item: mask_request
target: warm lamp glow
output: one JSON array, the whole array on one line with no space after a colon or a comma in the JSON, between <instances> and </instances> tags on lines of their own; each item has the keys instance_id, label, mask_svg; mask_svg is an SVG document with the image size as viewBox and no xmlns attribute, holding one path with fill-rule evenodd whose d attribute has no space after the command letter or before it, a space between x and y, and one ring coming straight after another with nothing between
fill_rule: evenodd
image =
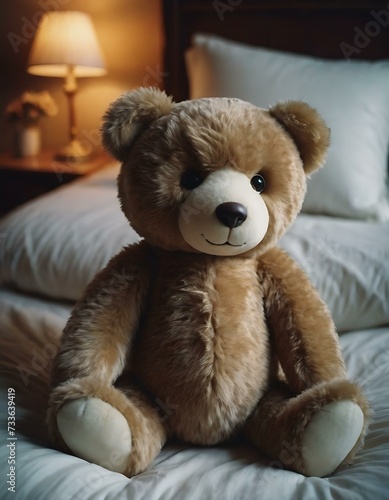
<instances>
[{"instance_id":1,"label":"warm lamp glow","mask_svg":"<svg viewBox=\"0 0 389 500\"><path fill-rule=\"evenodd\" d=\"M102 56L98 41L96 37L92 23L88 15L82 12L70 11L54 11L48 13L43 17L36 34L31 51L27 71L33 75L66 77L70 65L73 69L74 77L102 76L106 73Z\"/></svg>"},{"instance_id":2,"label":"warm lamp glow","mask_svg":"<svg viewBox=\"0 0 389 500\"><path fill-rule=\"evenodd\" d=\"M77 139L77 130L74 100L77 88L76 77L83 77L100 76L106 73L101 53L91 20L87 14L75 11L53 11L44 15L37 31L30 54L27 71L32 74L42 76L65 77L64 91L68 99L69 113L69 144L57 155L58 159L68 161L80 161L85 159L89 156L89 152Z\"/></svg>"}]
</instances>

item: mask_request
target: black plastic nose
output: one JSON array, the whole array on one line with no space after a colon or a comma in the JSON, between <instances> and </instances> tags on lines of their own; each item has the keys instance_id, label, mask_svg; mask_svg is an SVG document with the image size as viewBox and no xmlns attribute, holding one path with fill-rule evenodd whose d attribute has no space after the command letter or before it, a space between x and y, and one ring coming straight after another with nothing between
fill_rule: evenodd
<instances>
[{"instance_id":1,"label":"black plastic nose","mask_svg":"<svg viewBox=\"0 0 389 500\"><path fill-rule=\"evenodd\" d=\"M247 211L246 207L241 204L233 202L226 202L218 205L215 212L217 217L222 224L232 229L241 225L247 218Z\"/></svg>"}]
</instances>

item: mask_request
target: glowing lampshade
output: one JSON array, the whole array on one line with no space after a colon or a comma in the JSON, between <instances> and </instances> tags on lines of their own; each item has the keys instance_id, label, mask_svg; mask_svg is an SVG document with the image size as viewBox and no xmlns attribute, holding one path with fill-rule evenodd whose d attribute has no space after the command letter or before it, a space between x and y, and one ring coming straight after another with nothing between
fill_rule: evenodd
<instances>
[{"instance_id":1,"label":"glowing lampshade","mask_svg":"<svg viewBox=\"0 0 389 500\"><path fill-rule=\"evenodd\" d=\"M75 11L53 11L44 15L38 28L29 57L27 71L34 75L65 78L64 91L68 99L69 115L69 143L57 155L57 159L68 161L81 161L89 157L89 152L77 139L77 129L74 98L77 90L76 77L84 77L101 76L106 73L100 47L91 20L87 14Z\"/></svg>"},{"instance_id":2,"label":"glowing lampshade","mask_svg":"<svg viewBox=\"0 0 389 500\"><path fill-rule=\"evenodd\" d=\"M68 73L69 67L73 67L73 73L75 77L83 77L100 76L106 73L100 47L91 20L87 14L75 11L56 11L48 13L43 17L36 34L30 54L28 65L28 72L35 75L65 77Z\"/></svg>"}]
</instances>

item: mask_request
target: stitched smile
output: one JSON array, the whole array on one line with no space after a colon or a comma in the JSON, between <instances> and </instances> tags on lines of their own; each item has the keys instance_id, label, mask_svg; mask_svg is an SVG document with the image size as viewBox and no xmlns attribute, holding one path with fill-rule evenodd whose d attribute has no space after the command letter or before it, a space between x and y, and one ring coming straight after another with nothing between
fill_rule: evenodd
<instances>
[{"instance_id":1,"label":"stitched smile","mask_svg":"<svg viewBox=\"0 0 389 500\"><path fill-rule=\"evenodd\" d=\"M226 246L224 245L235 247L240 247L245 245L246 243L246 242L242 244L236 245L232 244L227 240L226 242L222 243L216 243L212 242L206 238L204 234L201 234L204 238L206 242L212 245L217 246Z\"/></svg>"}]
</instances>

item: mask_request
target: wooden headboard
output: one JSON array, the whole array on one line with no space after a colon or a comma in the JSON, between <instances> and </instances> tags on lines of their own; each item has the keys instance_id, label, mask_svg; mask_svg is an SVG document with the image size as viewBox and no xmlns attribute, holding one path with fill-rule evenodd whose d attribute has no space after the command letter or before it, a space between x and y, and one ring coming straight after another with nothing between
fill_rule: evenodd
<instances>
[{"instance_id":1,"label":"wooden headboard","mask_svg":"<svg viewBox=\"0 0 389 500\"><path fill-rule=\"evenodd\" d=\"M251 0L163 0L165 32L165 55L164 59L165 89L178 101L188 98L188 86L184 58L184 52L190 45L192 35L197 32L212 33L234 40L254 45L326 58L375 59L389 59L389 1L355 0L333 1L324 0L308 1L275 0L271 1Z\"/></svg>"}]
</instances>

